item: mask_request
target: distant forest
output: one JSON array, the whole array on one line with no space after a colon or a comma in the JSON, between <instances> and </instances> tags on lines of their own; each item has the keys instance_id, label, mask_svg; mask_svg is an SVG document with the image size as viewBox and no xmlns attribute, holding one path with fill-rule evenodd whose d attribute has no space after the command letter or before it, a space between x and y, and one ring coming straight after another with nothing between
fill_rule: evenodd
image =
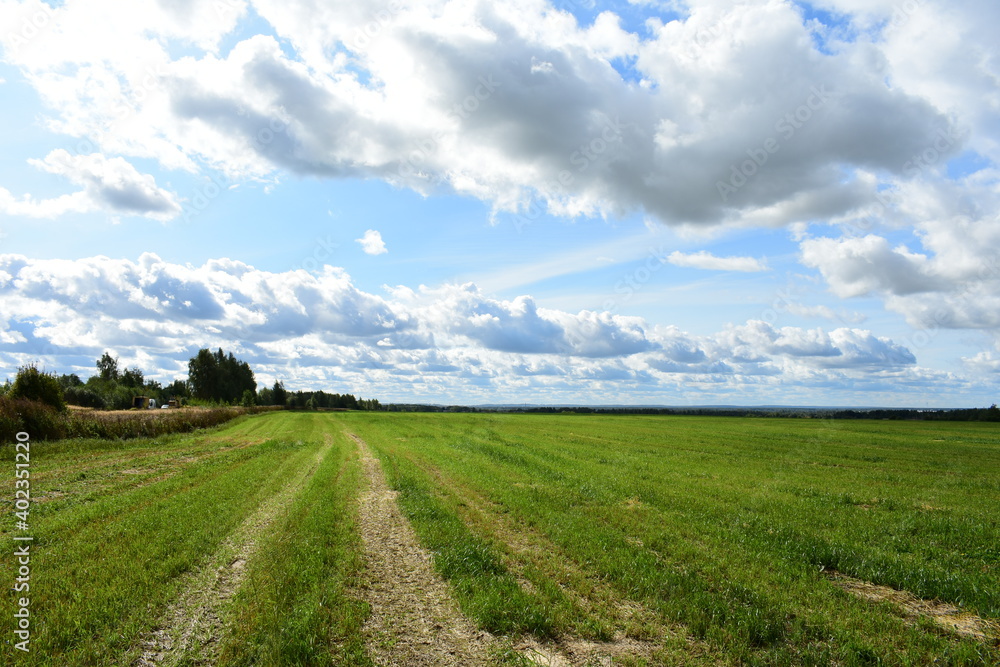
<instances>
[{"instance_id":1,"label":"distant forest","mask_svg":"<svg viewBox=\"0 0 1000 667\"><path fill-rule=\"evenodd\" d=\"M839 409L809 408L658 408L636 407L482 407L409 404L386 404L381 409L389 411L434 412L494 412L536 414L593 414L616 415L672 415L695 416L771 418L846 419L903 420L928 421L969 421L1000 422L1000 410L995 403L988 408L926 410L922 409Z\"/></svg>"}]
</instances>

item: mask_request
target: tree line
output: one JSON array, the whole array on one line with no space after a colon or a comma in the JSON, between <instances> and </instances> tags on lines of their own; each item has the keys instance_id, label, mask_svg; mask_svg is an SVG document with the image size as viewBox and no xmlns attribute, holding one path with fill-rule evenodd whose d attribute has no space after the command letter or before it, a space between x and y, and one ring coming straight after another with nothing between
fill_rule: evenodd
<instances>
[{"instance_id":1,"label":"tree line","mask_svg":"<svg viewBox=\"0 0 1000 667\"><path fill-rule=\"evenodd\" d=\"M180 379L164 387L157 381L147 379L143 371L137 367L122 368L118 359L106 352L95 362L96 373L84 381L76 373L49 376L59 388L65 402L71 405L101 409L127 409L131 407L135 396L147 396L159 402L165 402L174 394L187 396L186 383ZM29 366L31 373L43 376L49 375L41 373L33 366ZM22 367L14 384L15 386L27 369ZM43 401L52 405L52 401ZM50 388L50 394L55 388Z\"/></svg>"},{"instance_id":2,"label":"tree line","mask_svg":"<svg viewBox=\"0 0 1000 667\"><path fill-rule=\"evenodd\" d=\"M300 391L290 392L285 389L283 383L279 381L271 388L264 388L258 394L258 405L282 405L294 409L332 409L355 410L383 410L382 406L377 399L359 399L351 394L327 393L321 390L317 391Z\"/></svg>"},{"instance_id":3,"label":"tree line","mask_svg":"<svg viewBox=\"0 0 1000 667\"><path fill-rule=\"evenodd\" d=\"M922 410L914 409L842 409L820 408L724 408L702 407L698 408L555 406L470 406L391 403L381 406L382 410L393 412L466 412L544 414L647 415L697 416L755 418L794 418L847 420L854 419L885 420L959 421L1000 421L1000 410L995 403L988 408Z\"/></svg>"},{"instance_id":4,"label":"tree line","mask_svg":"<svg viewBox=\"0 0 1000 667\"><path fill-rule=\"evenodd\" d=\"M172 400L181 404L263 406L282 406L295 409L328 409L379 410L383 408L377 399L359 399L351 394L327 393L323 391L287 391L282 381L276 381L273 387L258 390L254 373L249 364L220 349L213 351L201 348L188 362L188 379L177 379L164 387L158 381L148 380L138 367L123 369L117 357L106 352L95 362L96 373L85 381L76 374L57 375L40 371L34 363L20 368L14 381L7 380L0 388L0 397L41 401L61 411L67 404L100 409L127 409L132 407L135 396L143 396L163 405Z\"/></svg>"},{"instance_id":5,"label":"tree line","mask_svg":"<svg viewBox=\"0 0 1000 667\"><path fill-rule=\"evenodd\" d=\"M1000 409L994 404L987 408L953 409L840 409L818 408L709 408L599 407L560 407L548 406L493 408L477 408L480 412L513 412L531 414L596 414L619 415L656 415L771 418L795 418L849 420L859 419L878 420L945 421L1000 421ZM455 411L454 407L447 408L428 406L436 411ZM386 409L392 411L396 407L391 404Z\"/></svg>"}]
</instances>

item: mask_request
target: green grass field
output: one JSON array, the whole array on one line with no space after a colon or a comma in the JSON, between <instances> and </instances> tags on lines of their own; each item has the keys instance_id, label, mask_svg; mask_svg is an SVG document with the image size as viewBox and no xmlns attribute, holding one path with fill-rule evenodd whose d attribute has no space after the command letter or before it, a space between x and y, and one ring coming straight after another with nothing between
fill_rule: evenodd
<instances>
[{"instance_id":1,"label":"green grass field","mask_svg":"<svg viewBox=\"0 0 1000 667\"><path fill-rule=\"evenodd\" d=\"M379 458L401 508L467 617L498 637L497 663L525 664L514 645L527 635L554 647L583 641L608 650L616 664L1000 665L996 622L1000 615L1000 431L991 424L619 416L357 413L278 413L249 417L208 432L127 442L65 441L32 445L32 644L26 656L5 645L3 662L38 665L138 664L156 632L197 605L184 595L219 567L239 574L208 615L218 618L210 641L182 640L179 629L163 663L247 665L373 664L361 627L371 610L360 593L367 584L356 510L366 484L350 432L362 437ZM962 634L897 601L865 599L845 590L844 582L866 582L959 608ZM13 472L1 481L5 508L14 498ZM0 576L13 583L16 566L5 557ZM13 638L13 592L3 608ZM10 552L13 516L3 524ZM14 454L7 446L3 457L12 472Z\"/></svg>"}]
</instances>

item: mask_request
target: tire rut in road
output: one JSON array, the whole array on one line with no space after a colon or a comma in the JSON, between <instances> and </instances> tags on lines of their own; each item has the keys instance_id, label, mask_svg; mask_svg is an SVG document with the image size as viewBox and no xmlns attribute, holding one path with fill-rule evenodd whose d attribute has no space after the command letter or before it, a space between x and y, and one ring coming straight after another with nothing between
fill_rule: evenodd
<instances>
[{"instance_id":1,"label":"tire rut in road","mask_svg":"<svg viewBox=\"0 0 1000 667\"><path fill-rule=\"evenodd\" d=\"M175 664L184 659L212 664L224 629L224 622L221 615L222 609L240 587L246 575L246 565L258 552L260 545L259 539L303 489L333 445L333 438L327 434L326 441L319 449L309 466L303 466L301 472L250 516L226 539L208 563L186 575L182 593L167 609L157 629L144 638L138 659L133 663L139 667L162 667Z\"/></svg>"},{"instance_id":2,"label":"tire rut in road","mask_svg":"<svg viewBox=\"0 0 1000 667\"><path fill-rule=\"evenodd\" d=\"M364 594L372 612L364 629L369 650L377 664L399 666L448 665L480 665L488 663L495 640L489 633L479 630L472 621L462 614L445 581L433 570L431 554L419 544L413 529L401 512L395 500L397 493L389 488L381 464L364 441L356 435L347 433L358 445L368 488L360 503L358 525L364 543L367 577L370 583Z\"/></svg>"}]
</instances>

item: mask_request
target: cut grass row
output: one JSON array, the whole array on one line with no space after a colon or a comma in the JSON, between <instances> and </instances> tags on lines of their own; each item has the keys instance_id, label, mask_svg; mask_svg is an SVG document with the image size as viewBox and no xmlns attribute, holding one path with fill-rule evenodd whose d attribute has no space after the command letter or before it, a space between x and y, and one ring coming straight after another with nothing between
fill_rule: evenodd
<instances>
[{"instance_id":1,"label":"cut grass row","mask_svg":"<svg viewBox=\"0 0 1000 667\"><path fill-rule=\"evenodd\" d=\"M335 450L322 461L307 487L291 506L273 531L266 546L251 564L247 581L236 596L230 632L221 650L220 665L372 665L362 638L361 628L368 615L367 605L348 592L360 589L362 568L361 547L355 524L356 501L361 482L356 449L341 433L325 435L335 439Z\"/></svg>"},{"instance_id":2,"label":"cut grass row","mask_svg":"<svg viewBox=\"0 0 1000 667\"><path fill-rule=\"evenodd\" d=\"M333 424L317 415L283 413L248 419L198 436L173 436L152 440L38 443L32 448L32 494L47 501L31 505L31 609L33 615L31 653L18 656L20 664L42 665L131 664L140 656L144 639L161 624L165 610L181 592L185 574L209 561L226 537L313 460ZM280 629L250 611L244 599L238 608L251 619L239 627L252 634L229 664L247 664L245 654L275 655L274 641L313 647L295 649L297 656L312 656L317 664L333 652L332 644L315 645L316 636L356 638L361 609L343 615L343 588L360 568L349 523L341 521L357 493L358 473L352 447L339 439L315 472L305 492L294 500L278 531L266 535L263 551L278 564L285 594L294 581L303 598L285 597ZM309 619L325 603L335 611L319 625ZM14 581L14 563L5 557L0 574L7 581ZM253 563L256 590L264 589L259 573L268 571L268 564ZM12 480L3 480L3 499L13 498ZM347 652L359 653L357 639L345 643ZM304 657L289 664L314 664Z\"/></svg>"},{"instance_id":3,"label":"cut grass row","mask_svg":"<svg viewBox=\"0 0 1000 667\"><path fill-rule=\"evenodd\" d=\"M391 486L399 492L398 501L402 510L413 526L423 546L434 553L436 568L452 585L458 600L466 613L484 629L496 634L531 633L541 637L551 636L555 630L553 619L538 596L524 590L503 563L500 555L488 541L477 535L465 524L435 487L432 481L405 457L396 456L385 459L386 477Z\"/></svg>"},{"instance_id":4,"label":"cut grass row","mask_svg":"<svg viewBox=\"0 0 1000 667\"><path fill-rule=\"evenodd\" d=\"M535 563L520 597L510 597L524 618L543 618L546 623L510 625L500 605L480 603L524 561L499 525L519 525L545 539L561 560L613 587L619 597L653 611L667 624L679 623L723 660L749 664L997 664L1000 654L991 644L955 637L928 622L912 624L890 605L857 600L832 584L823 571L833 569L876 583L947 601L994 620L1000 613L1000 584L997 567L1000 532L1000 438L992 425L683 418L359 414L340 417L381 454L404 509L427 547L435 549L438 569L454 583L464 609L486 627L529 630L543 636L581 626L557 591L570 587L560 567ZM589 611L598 639L613 611Z\"/></svg>"}]
</instances>

